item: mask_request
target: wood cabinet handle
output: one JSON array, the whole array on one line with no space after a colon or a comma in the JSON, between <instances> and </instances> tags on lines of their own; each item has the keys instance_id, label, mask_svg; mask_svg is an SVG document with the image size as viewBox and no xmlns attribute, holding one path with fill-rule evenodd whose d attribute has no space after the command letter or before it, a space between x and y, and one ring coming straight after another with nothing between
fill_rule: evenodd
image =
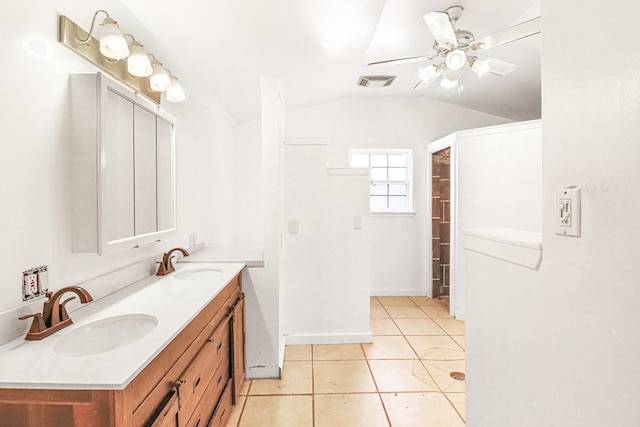
<instances>
[{"instance_id":1,"label":"wood cabinet handle","mask_svg":"<svg viewBox=\"0 0 640 427\"><path fill-rule=\"evenodd\" d=\"M222 375L218 378L217 383L219 385L222 379Z\"/></svg>"},{"instance_id":2,"label":"wood cabinet handle","mask_svg":"<svg viewBox=\"0 0 640 427\"><path fill-rule=\"evenodd\" d=\"M219 352L223 345L223 342L220 342L217 347L217 351Z\"/></svg>"},{"instance_id":3,"label":"wood cabinet handle","mask_svg":"<svg viewBox=\"0 0 640 427\"><path fill-rule=\"evenodd\" d=\"M201 419L198 419L195 425L194 426L194 427L198 427L200 423Z\"/></svg>"},{"instance_id":4,"label":"wood cabinet handle","mask_svg":"<svg viewBox=\"0 0 640 427\"><path fill-rule=\"evenodd\" d=\"M195 393L195 390L198 386L201 380L201 377L198 377L196 381L195 380L193 387Z\"/></svg>"}]
</instances>

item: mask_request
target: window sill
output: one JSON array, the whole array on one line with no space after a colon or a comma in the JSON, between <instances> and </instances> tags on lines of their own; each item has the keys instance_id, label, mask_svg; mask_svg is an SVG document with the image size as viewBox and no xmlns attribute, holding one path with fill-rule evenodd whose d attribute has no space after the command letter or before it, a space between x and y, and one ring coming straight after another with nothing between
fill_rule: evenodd
<instances>
[{"instance_id":1,"label":"window sill","mask_svg":"<svg viewBox=\"0 0 640 427\"><path fill-rule=\"evenodd\" d=\"M415 217L416 213L415 211L376 211L374 212L370 212L370 215L374 217Z\"/></svg>"}]
</instances>

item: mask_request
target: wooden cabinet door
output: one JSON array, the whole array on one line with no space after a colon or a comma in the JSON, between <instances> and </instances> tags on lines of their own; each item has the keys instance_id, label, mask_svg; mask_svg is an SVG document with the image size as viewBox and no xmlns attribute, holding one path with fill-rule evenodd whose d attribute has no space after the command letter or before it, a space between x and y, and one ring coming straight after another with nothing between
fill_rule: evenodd
<instances>
[{"instance_id":1,"label":"wooden cabinet door","mask_svg":"<svg viewBox=\"0 0 640 427\"><path fill-rule=\"evenodd\" d=\"M232 345L233 393L232 391L233 404L236 404L239 392L245 377L244 345L245 341L244 316L244 312L245 304L244 295L243 293L235 305L233 311L232 335L233 339Z\"/></svg>"},{"instance_id":2,"label":"wooden cabinet door","mask_svg":"<svg viewBox=\"0 0 640 427\"><path fill-rule=\"evenodd\" d=\"M178 427L178 419L180 406L179 397L179 393L177 389L174 389L163 401L155 419L147 427Z\"/></svg>"}]
</instances>

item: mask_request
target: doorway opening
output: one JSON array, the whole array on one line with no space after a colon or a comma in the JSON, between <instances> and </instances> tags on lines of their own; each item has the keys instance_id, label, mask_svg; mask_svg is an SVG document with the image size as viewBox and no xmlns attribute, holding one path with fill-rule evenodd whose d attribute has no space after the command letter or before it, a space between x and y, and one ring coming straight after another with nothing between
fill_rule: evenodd
<instances>
[{"instance_id":1,"label":"doorway opening","mask_svg":"<svg viewBox=\"0 0 640 427\"><path fill-rule=\"evenodd\" d=\"M432 258L431 279L432 286L431 293L433 298L450 297L451 275L451 146L441 150L431 153L431 206L431 232Z\"/></svg>"}]
</instances>

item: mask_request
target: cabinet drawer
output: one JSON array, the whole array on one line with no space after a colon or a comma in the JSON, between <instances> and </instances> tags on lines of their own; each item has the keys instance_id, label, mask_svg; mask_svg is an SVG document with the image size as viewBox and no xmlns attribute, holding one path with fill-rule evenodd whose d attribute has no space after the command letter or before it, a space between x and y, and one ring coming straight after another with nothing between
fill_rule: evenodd
<instances>
[{"instance_id":1,"label":"cabinet drawer","mask_svg":"<svg viewBox=\"0 0 640 427\"><path fill-rule=\"evenodd\" d=\"M226 358L218 367L207 387L196 409L187 423L185 427L201 427L206 426L214 411L226 385L229 381L230 377L229 353ZM181 421L185 418L183 417Z\"/></svg>"},{"instance_id":2,"label":"cabinet drawer","mask_svg":"<svg viewBox=\"0 0 640 427\"><path fill-rule=\"evenodd\" d=\"M193 360L210 338L220 331L219 326L225 322L229 310L240 291L237 276L218 295L167 348L163 350L157 358L134 379L124 391L125 414L133 414L132 421L134 426L145 425L156 410L164 397L171 391L175 384L190 366ZM224 352L224 344L220 351ZM211 372L216 369L213 365Z\"/></svg>"},{"instance_id":3,"label":"cabinet drawer","mask_svg":"<svg viewBox=\"0 0 640 427\"><path fill-rule=\"evenodd\" d=\"M203 347L190 365L180 378L181 382L180 391L181 413L184 414L183 419L188 419L205 392L205 390L212 379L218 367L224 365L226 370L229 371L229 358L230 352L229 348L230 340L229 322L227 318L216 330Z\"/></svg>"},{"instance_id":4,"label":"cabinet drawer","mask_svg":"<svg viewBox=\"0 0 640 427\"><path fill-rule=\"evenodd\" d=\"M222 396L220 399L212 417L209 422L208 427L224 427L226 423L230 416L232 409L232 382L228 381Z\"/></svg>"}]
</instances>

